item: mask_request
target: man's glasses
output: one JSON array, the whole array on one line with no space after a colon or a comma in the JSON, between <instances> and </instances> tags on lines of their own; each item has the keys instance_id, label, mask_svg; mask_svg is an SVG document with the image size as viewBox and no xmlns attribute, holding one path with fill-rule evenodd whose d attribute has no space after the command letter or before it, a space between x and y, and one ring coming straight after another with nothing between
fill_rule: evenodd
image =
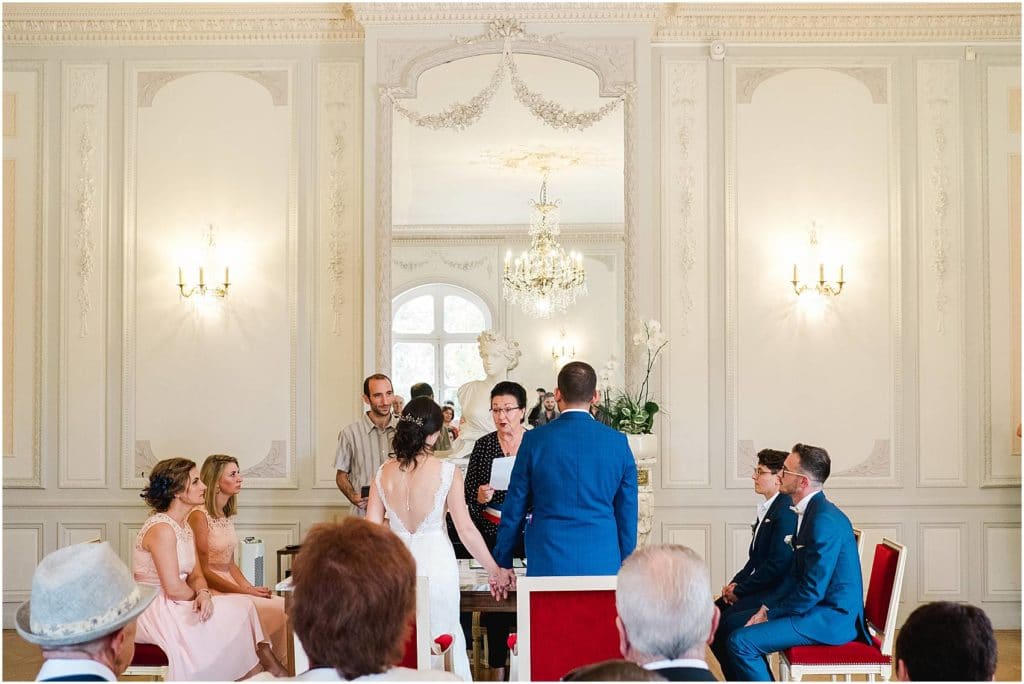
<instances>
[{"instance_id":1,"label":"man's glasses","mask_svg":"<svg viewBox=\"0 0 1024 684\"><path fill-rule=\"evenodd\" d=\"M763 469L759 467L755 467L753 470L753 475L755 478L764 475L770 475L773 473L767 469Z\"/></svg>"},{"instance_id":2,"label":"man's glasses","mask_svg":"<svg viewBox=\"0 0 1024 684\"><path fill-rule=\"evenodd\" d=\"M784 467L780 469L780 473L785 474L789 474L798 477L804 477L811 481L811 478L804 474L789 470Z\"/></svg>"},{"instance_id":3,"label":"man's glasses","mask_svg":"<svg viewBox=\"0 0 1024 684\"><path fill-rule=\"evenodd\" d=\"M494 416L503 415L508 415L515 411L522 410L522 407L507 407L505 408L491 408L490 411Z\"/></svg>"}]
</instances>

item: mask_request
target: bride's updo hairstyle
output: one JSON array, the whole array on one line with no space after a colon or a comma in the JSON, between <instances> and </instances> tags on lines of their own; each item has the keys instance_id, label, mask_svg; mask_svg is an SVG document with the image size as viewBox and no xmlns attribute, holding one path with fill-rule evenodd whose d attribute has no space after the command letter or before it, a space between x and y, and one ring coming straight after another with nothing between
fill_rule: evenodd
<instances>
[{"instance_id":1,"label":"bride's updo hairstyle","mask_svg":"<svg viewBox=\"0 0 1024 684\"><path fill-rule=\"evenodd\" d=\"M401 414L393 440L393 448L397 461L401 467L406 468L411 464L415 468L415 457L424 447L428 436L440 430L443 423L443 416L440 406L429 397L417 397L406 404Z\"/></svg>"}]
</instances>

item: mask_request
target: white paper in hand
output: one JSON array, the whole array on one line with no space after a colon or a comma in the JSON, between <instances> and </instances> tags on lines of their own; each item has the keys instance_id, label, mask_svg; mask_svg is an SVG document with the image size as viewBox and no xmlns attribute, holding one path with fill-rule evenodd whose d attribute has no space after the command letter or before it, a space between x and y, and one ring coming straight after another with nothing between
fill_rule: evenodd
<instances>
[{"instance_id":1,"label":"white paper in hand","mask_svg":"<svg viewBox=\"0 0 1024 684\"><path fill-rule=\"evenodd\" d=\"M492 461L490 484L495 490L507 490L509 486L511 474L515 461L515 457L504 457L497 458Z\"/></svg>"}]
</instances>

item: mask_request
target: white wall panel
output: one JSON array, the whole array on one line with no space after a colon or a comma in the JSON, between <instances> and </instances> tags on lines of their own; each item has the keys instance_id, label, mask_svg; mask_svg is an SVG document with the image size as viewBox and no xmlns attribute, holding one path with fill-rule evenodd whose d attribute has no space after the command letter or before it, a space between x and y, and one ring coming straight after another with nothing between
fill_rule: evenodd
<instances>
[{"instance_id":1,"label":"white wall panel","mask_svg":"<svg viewBox=\"0 0 1024 684\"><path fill-rule=\"evenodd\" d=\"M35 568L44 555L44 525L40 524L5 524L3 531L3 575L4 601L23 601L28 598L31 590L31 578Z\"/></svg>"},{"instance_id":2,"label":"white wall panel","mask_svg":"<svg viewBox=\"0 0 1024 684\"><path fill-rule=\"evenodd\" d=\"M757 449L769 447L786 449L797 441L824 446L832 456L831 486L899 486L900 298L899 219L892 209L899 190L895 164L891 67L886 63L861 63L859 68L840 62L793 60L769 65L738 62L727 67L726 163L730 165L727 191L726 276L727 487L748 487ZM796 295L791 284L793 263L801 263L804 278L816 275L806 262L810 230L815 229L822 260L832 267L830 278L835 278L838 264L843 263L847 284L840 296Z\"/></svg>"},{"instance_id":3,"label":"white wall panel","mask_svg":"<svg viewBox=\"0 0 1024 684\"><path fill-rule=\"evenodd\" d=\"M919 292L919 434L918 485L923 486L966 486L966 451L964 447L963 288L963 254L962 157L959 74L959 60L923 60L917 63L918 166Z\"/></svg>"},{"instance_id":4,"label":"white wall panel","mask_svg":"<svg viewBox=\"0 0 1024 684\"><path fill-rule=\"evenodd\" d=\"M710 557L711 547L711 525L692 524L665 524L662 528L662 543L677 544L691 548L707 561Z\"/></svg>"},{"instance_id":5,"label":"white wall panel","mask_svg":"<svg viewBox=\"0 0 1024 684\"><path fill-rule=\"evenodd\" d=\"M919 571L919 600L923 602L943 600L965 600L967 592L967 569L966 562L967 528L966 524L927 523L919 526L918 546L920 550L917 560Z\"/></svg>"},{"instance_id":6,"label":"white wall panel","mask_svg":"<svg viewBox=\"0 0 1024 684\"><path fill-rule=\"evenodd\" d=\"M1021 240L1021 167L1020 110L1021 72L1018 66L989 66L985 72L985 96L986 182L984 202L987 210L987 249L983 256L984 262L986 310L983 330L986 340L987 368L985 402L985 424L986 450L982 484L1016 486L1021 484L1021 441L1016 435L1016 427L1021 423Z\"/></svg>"},{"instance_id":7,"label":"white wall panel","mask_svg":"<svg viewBox=\"0 0 1024 684\"><path fill-rule=\"evenodd\" d=\"M1020 524L985 523L982 530L983 536L983 548L985 599L991 601L1021 601L1021 528Z\"/></svg>"},{"instance_id":8,"label":"white wall panel","mask_svg":"<svg viewBox=\"0 0 1024 684\"><path fill-rule=\"evenodd\" d=\"M44 178L47 165L45 138L47 119L45 103L46 68L43 62L5 62L3 83L4 99L3 172L3 419L3 478L5 487L39 487L43 485L42 424L43 350L43 314L47 307L43 298L47 267L43 260L46 242L44 229L46 213Z\"/></svg>"},{"instance_id":9,"label":"white wall panel","mask_svg":"<svg viewBox=\"0 0 1024 684\"><path fill-rule=\"evenodd\" d=\"M728 544L728 552L722 580L719 586L723 585L731 579L745 564L749 557L749 549L752 538L751 527L747 525L739 525L727 524L726 529L726 540Z\"/></svg>"},{"instance_id":10,"label":"white wall panel","mask_svg":"<svg viewBox=\"0 0 1024 684\"><path fill-rule=\"evenodd\" d=\"M61 274L61 398L59 425L59 486L63 488L103 488L107 486L106 391L107 363L107 298L108 186L108 65L102 64L64 63L62 77L62 161Z\"/></svg>"},{"instance_id":11,"label":"white wall panel","mask_svg":"<svg viewBox=\"0 0 1024 684\"><path fill-rule=\"evenodd\" d=\"M711 474L708 421L710 414L708 399L710 389L708 280L709 276L707 156L708 131L707 116L707 65L705 61L666 60L662 64L662 185L667 189L662 199L662 271L665 275L661 296L666 305L667 315L662 324L671 341L661 365L661 378L666 416L661 418L662 443L661 488L709 487Z\"/></svg>"},{"instance_id":12,"label":"white wall panel","mask_svg":"<svg viewBox=\"0 0 1024 684\"><path fill-rule=\"evenodd\" d=\"M136 64L127 71L127 187L129 207L126 225L126 319L123 472L125 486L140 486L139 474L163 457L186 455L198 461L214 452L237 456L250 487L295 488L297 316L297 161L293 63L217 62L200 64ZM225 299L181 298L174 284L179 265L194 284L200 264L209 266L208 283L218 283L230 266L231 291ZM205 233L211 224L216 230L216 252L206 244Z\"/></svg>"},{"instance_id":13,"label":"white wall panel","mask_svg":"<svg viewBox=\"0 0 1024 684\"><path fill-rule=\"evenodd\" d=\"M95 540L108 541L107 522L59 522L57 526L58 548L80 543L91 542Z\"/></svg>"}]
</instances>

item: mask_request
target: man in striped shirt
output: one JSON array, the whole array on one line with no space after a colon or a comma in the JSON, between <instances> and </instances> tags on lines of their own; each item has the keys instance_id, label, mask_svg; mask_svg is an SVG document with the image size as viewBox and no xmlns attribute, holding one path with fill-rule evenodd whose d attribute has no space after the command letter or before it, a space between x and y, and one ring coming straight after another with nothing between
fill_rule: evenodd
<instances>
[{"instance_id":1,"label":"man in striped shirt","mask_svg":"<svg viewBox=\"0 0 1024 684\"><path fill-rule=\"evenodd\" d=\"M365 379L363 385L363 401L370 408L360 418L340 432L336 454L336 483L339 489L353 505L358 516L364 516L368 498L362 495L362 489L370 485L379 467L392 453L392 441L398 420L392 413L393 390L391 380L385 374L373 374Z\"/></svg>"}]
</instances>

